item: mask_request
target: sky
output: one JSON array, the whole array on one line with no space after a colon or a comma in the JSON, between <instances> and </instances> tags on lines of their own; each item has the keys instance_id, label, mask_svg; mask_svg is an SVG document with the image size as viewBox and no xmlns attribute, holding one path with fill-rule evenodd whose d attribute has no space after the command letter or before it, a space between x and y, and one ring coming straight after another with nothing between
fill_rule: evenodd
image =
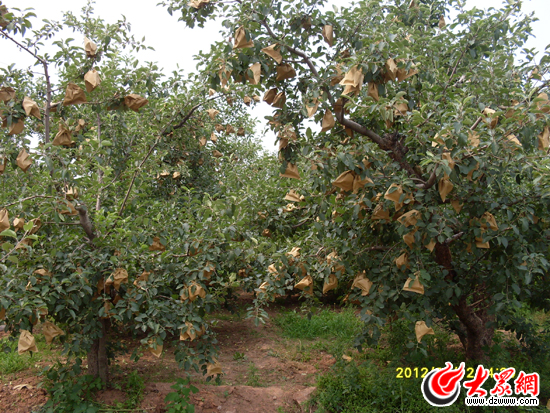
<instances>
[{"instance_id":1,"label":"sky","mask_svg":"<svg viewBox=\"0 0 550 413\"><path fill-rule=\"evenodd\" d=\"M189 72L196 70L196 62L191 58L201 50L209 50L211 43L219 39L219 23L209 21L204 28L187 29L183 22L178 22L176 15L170 16L165 7L157 6L158 0L145 1L127 0L96 0L95 9L97 14L109 22L114 22L123 14L132 25L132 32L138 40L145 36L145 43L156 50L140 52L139 60L157 62L168 74L179 66ZM33 8L38 17L32 21L35 28L39 27L42 19L61 20L63 13L68 10L79 16L82 7L88 2L85 0L2 0L8 8L15 7L20 9ZM550 0L523 0L523 10L527 13L534 12L541 20L533 24L533 31L536 37L527 42L526 47L534 47L540 52L539 57L550 42L550 26L543 19L550 14ZM8 42L2 41L0 52L0 67L4 67L14 62L28 66L33 64L33 60L14 46L8 45ZM482 8L497 7L505 0L468 0L468 6ZM261 102L251 113L260 119L272 113L271 107L266 103ZM270 133L261 137L264 148L272 152L275 148L275 136ZM349 1L337 1L339 7ZM170 42L166 40L174 38L175 42Z\"/></svg>"}]
</instances>

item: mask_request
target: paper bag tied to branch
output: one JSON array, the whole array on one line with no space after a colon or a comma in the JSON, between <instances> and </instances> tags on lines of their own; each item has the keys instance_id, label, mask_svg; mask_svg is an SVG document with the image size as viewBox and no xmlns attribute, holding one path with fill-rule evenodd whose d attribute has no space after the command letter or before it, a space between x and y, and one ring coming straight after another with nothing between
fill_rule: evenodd
<instances>
[{"instance_id":1,"label":"paper bag tied to branch","mask_svg":"<svg viewBox=\"0 0 550 413\"><path fill-rule=\"evenodd\" d=\"M420 283L419 278L419 272L416 272L415 275L416 276L415 280L413 280L409 277L404 285L403 290L404 291L409 291L417 293L423 295L424 293L424 286Z\"/></svg>"},{"instance_id":2,"label":"paper bag tied to branch","mask_svg":"<svg viewBox=\"0 0 550 413\"><path fill-rule=\"evenodd\" d=\"M84 39L84 48L87 56L90 57L95 57L97 53L97 45L92 41L86 37Z\"/></svg>"},{"instance_id":3,"label":"paper bag tied to branch","mask_svg":"<svg viewBox=\"0 0 550 413\"><path fill-rule=\"evenodd\" d=\"M297 166L296 165L291 163L287 163L287 167L284 173L279 175L282 177L292 178L296 179L300 179L300 177Z\"/></svg>"},{"instance_id":4,"label":"paper bag tied to branch","mask_svg":"<svg viewBox=\"0 0 550 413\"><path fill-rule=\"evenodd\" d=\"M278 92L277 88L274 88L270 89L265 93L263 97L263 101L264 101L271 105L276 97Z\"/></svg>"},{"instance_id":5,"label":"paper bag tied to branch","mask_svg":"<svg viewBox=\"0 0 550 413\"><path fill-rule=\"evenodd\" d=\"M153 243L149 248L150 251L165 251L165 246L160 242L160 238L158 237L154 237L153 239Z\"/></svg>"},{"instance_id":6,"label":"paper bag tied to branch","mask_svg":"<svg viewBox=\"0 0 550 413\"><path fill-rule=\"evenodd\" d=\"M338 280L335 274L330 274L329 277L328 282L325 282L323 286L323 294L325 294L331 290L336 289L338 285Z\"/></svg>"},{"instance_id":7,"label":"paper bag tied to branch","mask_svg":"<svg viewBox=\"0 0 550 413\"><path fill-rule=\"evenodd\" d=\"M280 108L282 109L284 106L286 102L286 95L284 91L279 93L278 93L273 100L272 105L273 107Z\"/></svg>"},{"instance_id":8,"label":"paper bag tied to branch","mask_svg":"<svg viewBox=\"0 0 550 413\"><path fill-rule=\"evenodd\" d=\"M331 129L335 126L335 121L332 112L328 109L327 109L324 116L322 120L322 128L321 132L325 132Z\"/></svg>"},{"instance_id":9,"label":"paper bag tied to branch","mask_svg":"<svg viewBox=\"0 0 550 413\"><path fill-rule=\"evenodd\" d=\"M301 290L310 295L314 294L313 293L313 280L311 276L307 275L299 282L293 287L300 290Z\"/></svg>"},{"instance_id":10,"label":"paper bag tied to branch","mask_svg":"<svg viewBox=\"0 0 550 413\"><path fill-rule=\"evenodd\" d=\"M211 119L214 120L215 116L220 113L220 111L215 109L209 109L206 111Z\"/></svg>"},{"instance_id":11,"label":"paper bag tied to branch","mask_svg":"<svg viewBox=\"0 0 550 413\"><path fill-rule=\"evenodd\" d=\"M186 321L185 326L181 331L180 336L180 341L193 341L198 338L205 334L206 331L204 325L203 326L202 325L200 330L199 330L195 327L194 326L192 322Z\"/></svg>"},{"instance_id":12,"label":"paper bag tied to branch","mask_svg":"<svg viewBox=\"0 0 550 413\"><path fill-rule=\"evenodd\" d=\"M148 103L148 100L136 94L130 94L130 95L124 97L124 105L136 112L138 112L139 109L144 106Z\"/></svg>"},{"instance_id":13,"label":"paper bag tied to branch","mask_svg":"<svg viewBox=\"0 0 550 413\"><path fill-rule=\"evenodd\" d=\"M67 85L65 96L63 102L63 106L72 105L85 103L87 102L84 90L82 90L79 86L72 82Z\"/></svg>"},{"instance_id":14,"label":"paper bag tied to branch","mask_svg":"<svg viewBox=\"0 0 550 413\"><path fill-rule=\"evenodd\" d=\"M0 210L0 232L10 228L9 217L8 210L4 208Z\"/></svg>"},{"instance_id":15,"label":"paper bag tied to branch","mask_svg":"<svg viewBox=\"0 0 550 413\"><path fill-rule=\"evenodd\" d=\"M289 64L288 63L284 63L277 66L276 70L277 72L276 81L281 81L292 78L296 76L296 72L293 67Z\"/></svg>"},{"instance_id":16,"label":"paper bag tied to branch","mask_svg":"<svg viewBox=\"0 0 550 413\"><path fill-rule=\"evenodd\" d=\"M260 50L272 58L280 65L282 61L282 57L279 51L280 50L276 50L277 44L273 44Z\"/></svg>"},{"instance_id":17,"label":"paper bag tied to branch","mask_svg":"<svg viewBox=\"0 0 550 413\"><path fill-rule=\"evenodd\" d=\"M22 117L21 119L15 120L12 123L9 128L9 135L14 135L22 133L24 129L25 123L24 125L24 120Z\"/></svg>"},{"instance_id":18,"label":"paper bag tied to branch","mask_svg":"<svg viewBox=\"0 0 550 413\"><path fill-rule=\"evenodd\" d=\"M39 108L36 102L29 98L30 97L25 97L22 104L23 107L27 116L31 116L31 115L37 118L37 119L41 119L41 116Z\"/></svg>"},{"instance_id":19,"label":"paper bag tied to branch","mask_svg":"<svg viewBox=\"0 0 550 413\"><path fill-rule=\"evenodd\" d=\"M546 125L543 130L541 134L538 135L538 149L543 151L547 151L547 150L550 146L550 126Z\"/></svg>"},{"instance_id":20,"label":"paper bag tied to branch","mask_svg":"<svg viewBox=\"0 0 550 413\"><path fill-rule=\"evenodd\" d=\"M366 275L365 271L362 272L357 274L354 280L352 285L352 289L354 288L358 288L362 291L360 295L365 296L369 295L370 291L370 290L373 284L366 276Z\"/></svg>"},{"instance_id":21,"label":"paper bag tied to branch","mask_svg":"<svg viewBox=\"0 0 550 413\"><path fill-rule=\"evenodd\" d=\"M299 195L295 190L291 189L286 195L284 199L293 202L301 202L304 198L304 197Z\"/></svg>"},{"instance_id":22,"label":"paper bag tied to branch","mask_svg":"<svg viewBox=\"0 0 550 413\"><path fill-rule=\"evenodd\" d=\"M0 100L1 100L5 103L6 103L12 99L15 98L15 90L11 87L4 87L0 88Z\"/></svg>"},{"instance_id":23,"label":"paper bag tied to branch","mask_svg":"<svg viewBox=\"0 0 550 413\"><path fill-rule=\"evenodd\" d=\"M27 172L27 171L32 164L32 159L31 161L30 156L25 149L22 149L19 153L17 158L16 161L18 166L23 172Z\"/></svg>"},{"instance_id":24,"label":"paper bag tied to branch","mask_svg":"<svg viewBox=\"0 0 550 413\"><path fill-rule=\"evenodd\" d=\"M364 77L363 72L362 74L362 69L357 66L353 66L345 75L340 84L346 87L345 88L342 94L349 95L357 95L361 91L363 83Z\"/></svg>"},{"instance_id":25,"label":"paper bag tied to branch","mask_svg":"<svg viewBox=\"0 0 550 413\"><path fill-rule=\"evenodd\" d=\"M70 146L74 143L72 139L72 134L68 127L62 122L60 122L59 125L59 129L57 134L52 142L52 145L59 146Z\"/></svg>"},{"instance_id":26,"label":"paper bag tied to branch","mask_svg":"<svg viewBox=\"0 0 550 413\"><path fill-rule=\"evenodd\" d=\"M248 80L251 85L256 85L260 83L261 75L261 63L258 62L253 64L247 69L252 72L252 78L248 77L248 73L245 74L245 78Z\"/></svg>"},{"instance_id":27,"label":"paper bag tied to branch","mask_svg":"<svg viewBox=\"0 0 550 413\"><path fill-rule=\"evenodd\" d=\"M207 366L207 376L213 376L218 375L223 373L222 369L221 364L216 361L215 364L210 364L210 362Z\"/></svg>"},{"instance_id":28,"label":"paper bag tied to branch","mask_svg":"<svg viewBox=\"0 0 550 413\"><path fill-rule=\"evenodd\" d=\"M21 330L21 332L18 343L18 354L21 355L26 352L30 351L31 352L39 352L36 345L34 336L30 332L26 330Z\"/></svg>"},{"instance_id":29,"label":"paper bag tied to branch","mask_svg":"<svg viewBox=\"0 0 550 413\"><path fill-rule=\"evenodd\" d=\"M331 47L333 46L333 27L330 25L326 25L323 27L322 34L322 35L326 43Z\"/></svg>"},{"instance_id":30,"label":"paper bag tied to branch","mask_svg":"<svg viewBox=\"0 0 550 413\"><path fill-rule=\"evenodd\" d=\"M99 86L101 82L101 79L98 73L94 68L86 73L84 77L85 85L87 92L92 92L95 88Z\"/></svg>"},{"instance_id":31,"label":"paper bag tied to branch","mask_svg":"<svg viewBox=\"0 0 550 413\"><path fill-rule=\"evenodd\" d=\"M114 287L117 291L121 289L120 288L121 284L129 282L128 281L128 274L126 270L122 268L117 268L111 275L105 283L105 287L106 286L114 285Z\"/></svg>"},{"instance_id":32,"label":"paper bag tied to branch","mask_svg":"<svg viewBox=\"0 0 550 413\"><path fill-rule=\"evenodd\" d=\"M442 201L445 202L447 195L451 192L454 187L454 185L449 179L445 178L444 179L440 179L438 184L438 188Z\"/></svg>"},{"instance_id":33,"label":"paper bag tied to branch","mask_svg":"<svg viewBox=\"0 0 550 413\"><path fill-rule=\"evenodd\" d=\"M252 39L248 40L246 38L246 30L243 28L245 27L241 27L237 29L235 33L235 37L233 49L246 48L250 48L254 46L254 43Z\"/></svg>"},{"instance_id":34,"label":"paper bag tied to branch","mask_svg":"<svg viewBox=\"0 0 550 413\"><path fill-rule=\"evenodd\" d=\"M42 331L45 337L47 344L51 344L54 338L58 336L65 335L64 331L52 323L48 321L47 321L43 323Z\"/></svg>"},{"instance_id":35,"label":"paper bag tied to branch","mask_svg":"<svg viewBox=\"0 0 550 413\"><path fill-rule=\"evenodd\" d=\"M417 342L420 343L422 339L425 335L433 335L435 334L433 329L428 327L424 321L417 321L415 325L415 335L416 333Z\"/></svg>"}]
</instances>

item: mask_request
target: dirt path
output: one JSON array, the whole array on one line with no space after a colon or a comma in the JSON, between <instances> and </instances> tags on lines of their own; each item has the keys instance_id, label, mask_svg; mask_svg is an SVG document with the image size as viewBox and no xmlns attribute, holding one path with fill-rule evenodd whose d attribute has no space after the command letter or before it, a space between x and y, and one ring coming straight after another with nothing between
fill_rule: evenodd
<instances>
[{"instance_id":1,"label":"dirt path","mask_svg":"<svg viewBox=\"0 0 550 413\"><path fill-rule=\"evenodd\" d=\"M302 411L301 404L308 400L314 388L317 376L327 371L335 361L332 356L321 351L303 351L303 343L299 340L289 340L281 337L279 328L270 320L264 325L254 326L253 320L247 320L228 312L220 312L211 317L219 343L219 360L224 372L221 385L206 383L202 375L192 375L192 384L200 390L191 397L197 413L250 413L254 412L293 413ZM146 412L165 412L164 396L173 391L170 387L178 377L187 378L186 373L177 367L173 354L173 349L167 348L159 360L148 352L136 363L132 362L129 354L117 357L113 373L113 382L121 382L134 370L145 380L145 388L140 408ZM35 387L38 381L32 371L22 371L0 383L0 410L12 413L25 413L45 402L46 396L44 391ZM121 390L109 389L97 393L97 401L112 406L124 401L127 395ZM13 385L27 383L33 387L15 390ZM277 315L279 306L269 310L271 318ZM245 296L241 304L246 305L250 298Z\"/></svg>"}]
</instances>

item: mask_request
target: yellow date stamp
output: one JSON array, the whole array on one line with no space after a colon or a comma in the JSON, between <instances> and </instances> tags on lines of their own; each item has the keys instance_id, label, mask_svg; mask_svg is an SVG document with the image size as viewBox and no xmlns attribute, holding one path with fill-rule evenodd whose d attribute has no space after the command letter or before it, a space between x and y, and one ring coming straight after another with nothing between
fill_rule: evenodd
<instances>
[{"instance_id":1,"label":"yellow date stamp","mask_svg":"<svg viewBox=\"0 0 550 413\"><path fill-rule=\"evenodd\" d=\"M423 379L429 371L436 369L437 367L396 367L396 379ZM466 370L465 378L469 379L473 379L475 374L475 367L467 367ZM494 373L498 373L506 370L506 367L497 368L491 367L489 370L489 375L492 379Z\"/></svg>"}]
</instances>

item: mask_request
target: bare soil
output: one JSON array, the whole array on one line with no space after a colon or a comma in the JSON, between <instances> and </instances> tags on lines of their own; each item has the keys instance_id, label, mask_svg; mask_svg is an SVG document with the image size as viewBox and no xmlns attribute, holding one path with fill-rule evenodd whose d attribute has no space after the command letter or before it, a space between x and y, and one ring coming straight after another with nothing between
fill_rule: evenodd
<instances>
[{"instance_id":1,"label":"bare soil","mask_svg":"<svg viewBox=\"0 0 550 413\"><path fill-rule=\"evenodd\" d=\"M219 344L219 360L223 369L222 384L206 383L202 375L192 374L192 384L200 390L190 397L197 413L250 413L254 412L295 413L304 411L303 406L314 390L317 377L327 371L335 362L332 356L322 351L303 351L302 341L282 338L279 329L271 320L264 325L255 326L252 320L224 311L212 315ZM135 371L146 381L142 401L136 412L166 412L165 399L177 377L186 378L188 374L177 366L172 349L168 345L160 359L146 351L137 363L130 360L130 354L118 356L111 370L113 383L124 383L127 375ZM4 378L0 383L0 412L27 413L45 403L47 399L46 391L36 387L40 379L36 377L36 369L29 369ZM107 406L115 406L126 399L127 394L119 389L111 388L96 393L96 400ZM252 296L244 294L238 299L243 307L249 305ZM270 317L276 316L283 306L274 306L269 309ZM299 305L296 298L284 303L284 309ZM140 343L126 343L130 347L134 347ZM16 388L21 384L28 384L27 388Z\"/></svg>"}]
</instances>

